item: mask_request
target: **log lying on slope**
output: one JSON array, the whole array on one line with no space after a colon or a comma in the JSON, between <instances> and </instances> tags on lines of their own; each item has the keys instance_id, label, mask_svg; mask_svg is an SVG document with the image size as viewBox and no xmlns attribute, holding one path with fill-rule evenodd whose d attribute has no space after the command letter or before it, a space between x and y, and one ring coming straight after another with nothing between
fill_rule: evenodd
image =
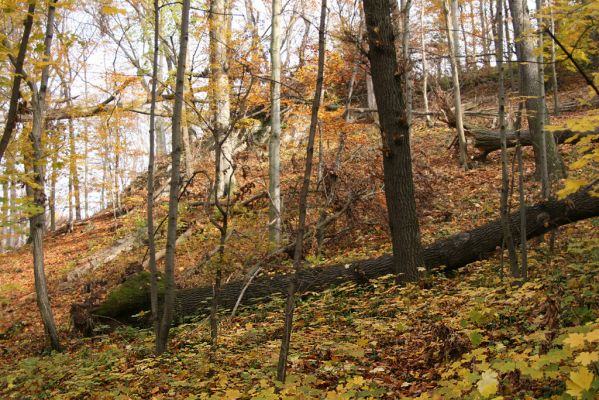
<instances>
[{"instance_id":1,"label":"log lying on slope","mask_svg":"<svg viewBox=\"0 0 599 400\"><path fill-rule=\"evenodd\" d=\"M445 270L454 270L475 261L484 259L495 253L502 240L501 220L497 219L466 232L459 233L438 241L424 249L425 265L430 271L445 265ZM589 187L559 201L550 201L527 207L527 235L529 239L547 232L555 227L594 217L599 215L599 197L591 196ZM374 278L393 273L391 255L386 255L376 259L357 261L352 263L305 269L299 274L297 289L298 293L317 292L348 282L365 283ZM212 286L177 290L176 309L178 317L193 315L204 315L208 313L212 294ZM255 278L245 293L242 303L246 305L256 303L277 294L285 293L289 276L282 274L273 276ZM130 309L143 310L149 309L149 296L145 296L146 302L140 302L138 297L135 304L123 304L121 308L104 309L101 314L95 310L96 315L112 318L123 321L129 321ZM233 309L243 285L244 281L235 281L224 285L221 289L220 308ZM510 214L513 237L519 237L519 211Z\"/></svg>"},{"instance_id":2,"label":"log lying on slope","mask_svg":"<svg viewBox=\"0 0 599 400\"><path fill-rule=\"evenodd\" d=\"M465 129L469 135L474 138L474 146L482 152L479 158L484 160L489 153L501 149L500 136L500 132L470 124L464 124ZM572 143L575 143L586 136L599 134L599 125L591 130L580 132L575 132L570 129L566 128L552 131L554 139L557 144L561 144L570 138ZM532 146L532 139L529 130L523 130L521 133L521 143L525 146ZM514 132L507 132L507 147L515 147L516 143L516 136Z\"/></svg>"}]
</instances>

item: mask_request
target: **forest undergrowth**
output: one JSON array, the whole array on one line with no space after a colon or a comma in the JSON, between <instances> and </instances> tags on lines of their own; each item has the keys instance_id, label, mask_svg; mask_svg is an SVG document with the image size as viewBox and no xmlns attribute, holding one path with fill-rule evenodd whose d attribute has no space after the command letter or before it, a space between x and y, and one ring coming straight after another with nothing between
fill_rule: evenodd
<instances>
[{"instance_id":1,"label":"forest undergrowth","mask_svg":"<svg viewBox=\"0 0 599 400\"><path fill-rule=\"evenodd\" d=\"M73 233L50 235L45 242L47 275L55 315L67 348L64 353L46 353L34 295L29 247L0 256L0 398L106 399L169 398L193 399L410 398L428 399L529 398L596 398L599 388L599 243L597 218L558 229L555 248L549 249L549 240L532 242L529 254L530 281L522 284L509 278L507 263L501 271L499 252L489 260L472 263L451 277L439 272L415 284L399 288L389 276L362 286L349 285L303 296L297 307L287 383L275 381L275 368L282 331L283 298L247 308L235 317L222 316L217 357L210 359L210 330L206 320L189 321L173 330L171 351L156 358L152 331L123 326L110 334L80 339L69 327L70 304L101 301L109 290L139 268L144 257L144 192L132 190L126 202L131 211L117 218L110 209L76 226ZM419 122L414 126L413 153L418 206L424 243L474 227L497 217L501 174L497 152L468 172L460 171L453 150L446 149L453 137L442 123L430 130ZM330 229L321 256L315 256L315 239L308 240L307 262L327 264L374 257L388 252L380 151L376 134L365 124L324 124L322 169L332 166L338 147L340 129L346 134L337 194L330 211L341 206L351 192L361 190L362 196ZM219 238L207 219L210 208L191 205L205 200L208 183L203 183L200 175L189 186L181 208L181 232L194 228L190 238L177 247L178 283L182 288L210 284L211 262L205 260ZM267 202L257 202L251 206L234 208L232 237L227 244L226 279L237 279L269 251L265 227ZM68 273L89 262L89 257L138 231L139 239L132 249L76 280L67 280ZM246 190L238 199L246 199L265 189L267 163L259 153L242 154L247 167L238 185ZM284 157L283 191L288 210L295 210L303 145L299 144ZM539 185L533 182L533 160L531 148L525 150L528 204L539 201ZM283 256L273 259L265 273L289 270L290 262ZM567 163L577 158L575 146L560 146ZM553 122L584 117L588 111L578 111ZM157 221L166 214L165 200L156 207ZM210 159L196 163L197 170L209 167ZM321 195L315 190L310 201L319 205ZM288 237L293 236L293 215L289 217ZM158 246L164 246L164 237L158 234Z\"/></svg>"}]
</instances>

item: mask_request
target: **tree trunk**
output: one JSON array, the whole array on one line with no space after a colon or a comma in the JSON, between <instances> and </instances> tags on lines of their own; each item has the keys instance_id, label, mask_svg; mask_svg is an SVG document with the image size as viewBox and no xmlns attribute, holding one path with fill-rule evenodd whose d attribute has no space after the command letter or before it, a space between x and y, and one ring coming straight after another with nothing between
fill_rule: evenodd
<instances>
[{"instance_id":1,"label":"tree trunk","mask_svg":"<svg viewBox=\"0 0 599 400\"><path fill-rule=\"evenodd\" d=\"M16 126L18 111L18 103L21 96L20 87L23 76L23 68L33 23L36 1L30 1L28 7L27 16L25 20L23 33L14 67L15 71L13 78L9 108L2 137L0 140L0 161L1 161L10 141L11 136Z\"/></svg>"},{"instance_id":2,"label":"tree trunk","mask_svg":"<svg viewBox=\"0 0 599 400\"><path fill-rule=\"evenodd\" d=\"M314 144L316 131L318 123L318 117L323 89L324 77L325 50L327 5L327 0L322 0L321 7L318 48L318 64L316 84L314 98L311 111L311 117L306 155L305 169L303 179L299 200L299 218L296 236L293 262L294 270L293 276L289 281L287 287L287 297L286 301L284 331L279 356L277 371L277 379L285 383L287 362L291 338L293 319L293 314L295 306L295 295L297 278L302 274L303 244L308 196L312 171Z\"/></svg>"},{"instance_id":3,"label":"tree trunk","mask_svg":"<svg viewBox=\"0 0 599 400\"><path fill-rule=\"evenodd\" d=\"M502 250L504 243L507 247L510 264L510 269L513 271L518 269L516 252L510 226L508 201L509 195L509 176L507 146L505 119L505 91L504 78L503 55L503 0L497 0L497 21L498 41L501 45L497 52L498 57L497 60L499 80L498 84L499 88L498 103L498 115L500 131L501 155L502 184L501 188L500 211L503 237ZM503 274L503 265L501 268L501 274Z\"/></svg>"},{"instance_id":4,"label":"tree trunk","mask_svg":"<svg viewBox=\"0 0 599 400\"><path fill-rule=\"evenodd\" d=\"M214 117L213 130L217 133L216 137L222 142L220 156L220 176L215 178L217 182L216 190L219 196L226 196L231 190L235 183L233 160L233 150L230 121L230 102L227 48L230 29L230 20L227 16L227 0L211 0L209 17L210 37L211 94L210 98L212 113Z\"/></svg>"},{"instance_id":5,"label":"tree trunk","mask_svg":"<svg viewBox=\"0 0 599 400\"><path fill-rule=\"evenodd\" d=\"M481 22L482 34L482 39L481 37L483 51L484 53L483 58L483 62L485 67L490 67L491 64L490 59L491 53L489 44L489 39L488 24L486 12L485 0L480 0L479 7L479 17ZM492 8L492 0L490 0L491 6Z\"/></svg>"},{"instance_id":6,"label":"tree trunk","mask_svg":"<svg viewBox=\"0 0 599 400\"><path fill-rule=\"evenodd\" d=\"M181 142L181 122L184 97L185 72L189 34L189 22L190 0L183 0L181 14L180 43L176 76L175 99L173 108L172 127L171 182L170 181L169 204L164 278L165 284L165 292L162 317L156 339L156 352L161 355L167 348L169 331L173 320L175 301L175 255L177 235L178 203L178 195L180 180Z\"/></svg>"},{"instance_id":7,"label":"tree trunk","mask_svg":"<svg viewBox=\"0 0 599 400\"><path fill-rule=\"evenodd\" d=\"M453 86L455 109L456 125L459 147L460 163L466 171L468 168L468 159L466 138L465 138L463 122L463 113L461 101L461 95L459 77L459 71L456 22L457 20L457 0L452 0L451 11L449 5L448 0L443 0L443 4L446 23L446 27L449 50L449 56L451 67Z\"/></svg>"},{"instance_id":8,"label":"tree trunk","mask_svg":"<svg viewBox=\"0 0 599 400\"><path fill-rule=\"evenodd\" d=\"M409 108L411 104L406 104L405 94L407 89L403 75L406 63L397 60L391 17L391 1L364 0L364 6L369 45L369 58L381 129L385 190L394 258L394 270L398 280L407 281L417 280L419 276L419 268L423 266L419 227L416 212L412 171L410 144Z\"/></svg>"},{"instance_id":9,"label":"tree trunk","mask_svg":"<svg viewBox=\"0 0 599 400\"><path fill-rule=\"evenodd\" d=\"M269 206L269 239L273 244L278 245L281 239L281 205L280 182L280 137L281 133L280 92L281 70L281 0L272 0L272 13L271 46L270 50L271 58L271 128L269 144L269 195L270 199Z\"/></svg>"},{"instance_id":10,"label":"tree trunk","mask_svg":"<svg viewBox=\"0 0 599 400\"><path fill-rule=\"evenodd\" d=\"M152 64L151 98L150 109L149 134L149 154L147 184L147 223L148 249L150 276L150 292L152 320L155 335L158 337L159 327L158 302L158 273L156 263L156 250L154 234L154 220L153 216L154 202L154 179L155 161L156 103L156 97L158 76L159 50L160 22L160 13L159 0L153 0L154 24L154 30Z\"/></svg>"},{"instance_id":11,"label":"tree trunk","mask_svg":"<svg viewBox=\"0 0 599 400\"><path fill-rule=\"evenodd\" d=\"M551 63L552 81L552 85L554 108L554 114L559 117L560 113L560 108L558 94L558 85L556 67L556 54L555 43L552 39L550 48L551 54ZM555 33L555 22L553 14L553 6L549 0L547 0L547 5L549 9L550 15L550 26L551 32Z\"/></svg>"},{"instance_id":12,"label":"tree trunk","mask_svg":"<svg viewBox=\"0 0 599 400\"><path fill-rule=\"evenodd\" d=\"M426 267L429 271L452 271L476 261L486 259L496 254L497 250L501 245L504 235L500 218L496 219L466 232L462 232L437 241L425 248L423 254ZM562 200L553 200L526 207L526 238L530 239L550 231L560 226L599 216L599 201L592 194L592 188L588 187ZM363 284L372 279L394 273L393 259L390 254L374 259L364 260L318 268L303 268L297 279L296 293L319 292L349 282ZM244 305L263 303L273 296L285 293L290 279L289 274L279 274L272 276L260 276L253 279L240 302ZM206 315L209 311L212 294L212 286L195 288L177 290L176 303L177 318L193 315ZM131 315L141 310L149 310L149 296L145 295L145 302L135 301L125 301L117 307L98 313L96 308L91 311L98 316L107 316L131 324ZM240 293L247 282L240 280L224 284L219 295L221 308L232 309L238 301ZM512 236L517 240L520 236L520 209L509 215Z\"/></svg>"},{"instance_id":13,"label":"tree trunk","mask_svg":"<svg viewBox=\"0 0 599 400\"><path fill-rule=\"evenodd\" d=\"M501 149L500 134L499 132L485 128L469 124L465 124L465 128L474 139L474 147L483 151L483 155L479 158L485 158L488 153ZM599 134L599 125L587 131L581 132L571 130L567 128L552 130L548 141L552 141L558 144L563 144L567 139L571 143L576 143L581 139L591 135L595 135ZM533 140L529 130L520 130L520 142L522 146L533 146ZM517 138L515 132L507 132L507 147L515 147Z\"/></svg>"},{"instance_id":14,"label":"tree trunk","mask_svg":"<svg viewBox=\"0 0 599 400\"><path fill-rule=\"evenodd\" d=\"M426 114L426 124L428 128L433 127L432 117L428 115L429 111L428 96L428 74L427 65L426 50L424 30L424 6L421 6L420 14L421 34L421 46L422 58L423 80L423 94L424 110Z\"/></svg>"},{"instance_id":15,"label":"tree trunk","mask_svg":"<svg viewBox=\"0 0 599 400\"><path fill-rule=\"evenodd\" d=\"M33 261L36 295L38 304L45 330L52 348L57 351L61 350L60 344L53 316L48 294L44 269L43 235L45 226L45 217L46 197L44 191L45 184L44 157L44 152L42 148L42 133L44 128L47 86L49 78L49 66L47 63L42 69L39 90L35 83L30 83L32 90L33 121L31 131L29 135L33 151L33 155L29 167L33 173L33 181L35 185L26 185L27 195L33 197L33 203L37 210L29 217L32 245ZM44 45L44 53L42 59L45 63L49 62L54 29L55 3L51 3L48 7Z\"/></svg>"},{"instance_id":16,"label":"tree trunk","mask_svg":"<svg viewBox=\"0 0 599 400\"><path fill-rule=\"evenodd\" d=\"M536 176L541 179L543 172L543 164L547 163L547 173L551 179L563 178L564 172L563 162L554 142L550 140L545 140L543 125L544 101L542 95L537 64L538 59L534 53L535 42L527 5L523 0L509 0L517 48L520 76L520 95L526 99L527 119L533 142L533 147L535 156Z\"/></svg>"}]
</instances>

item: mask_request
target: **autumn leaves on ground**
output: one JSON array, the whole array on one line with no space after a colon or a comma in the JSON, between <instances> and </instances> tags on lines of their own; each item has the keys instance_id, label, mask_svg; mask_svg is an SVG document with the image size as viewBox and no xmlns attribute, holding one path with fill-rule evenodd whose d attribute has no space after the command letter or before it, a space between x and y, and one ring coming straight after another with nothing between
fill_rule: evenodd
<instances>
[{"instance_id":1,"label":"autumn leaves on ground","mask_svg":"<svg viewBox=\"0 0 599 400\"><path fill-rule=\"evenodd\" d=\"M210 360L210 335L207 320L190 320L174 329L169 353L154 357L152 331L123 326L108 334L83 339L69 327L71 304L102 301L110 290L140 269L146 253L144 188L134 183L123 201L128 213L117 217L110 208L76 225L72 233L49 234L44 243L50 295L65 352L48 354L35 299L29 245L0 257L0 359L0 393L2 398L189 398L240 398L285 399L308 398L593 398L599 391L599 276L599 242L596 219L566 226L555 233L555 248L549 249L550 238L530 244L530 280L521 286L502 271L499 253L488 260L472 264L451 276L437 274L401 288L389 276L362 286L349 285L303 296L297 307L286 384L274 380L283 320L283 297L244 309L236 316L221 315L220 342L215 359ZM314 173L326 177L338 157L342 163L335 173L340 185L330 209L340 209L352 192L361 195L327 230L318 257L316 238L308 239L307 261L320 265L373 257L389 252L379 142L376 131L368 123L344 123L339 112L325 112L322 125L320 170ZM454 133L441 123L429 130L418 120L413 128L413 154L418 209L425 244L497 217L501 173L496 152L467 172L460 170L454 149L448 149ZM210 184L197 174L182 198L180 232L193 231L177 248L177 284L183 288L210 284L214 270L206 255L214 251L219 237L206 216L213 208L202 205ZM269 252L266 227L268 202L262 197L244 206L235 206L231 239L227 242L225 280L238 279ZM283 156L282 190L289 221L285 235L292 237L303 154L302 143L288 143L292 149ZM238 204L267 189L267 163L260 148L243 153L245 169L240 175ZM133 245L97 269L94 255L114 247L117 240L134 236ZM528 204L539 201L539 186L533 181L533 154L529 149L525 152ZM284 253L270 262L264 273L289 272L290 258ZM310 224L316 223L323 193L310 193ZM567 164L580 158L576 146L561 146ZM167 200L163 194L156 205L156 221L165 217ZM589 110L567 114L553 123L594 115ZM197 161L196 169L210 168L208 161ZM158 249L164 246L164 232L158 232Z\"/></svg>"}]
</instances>

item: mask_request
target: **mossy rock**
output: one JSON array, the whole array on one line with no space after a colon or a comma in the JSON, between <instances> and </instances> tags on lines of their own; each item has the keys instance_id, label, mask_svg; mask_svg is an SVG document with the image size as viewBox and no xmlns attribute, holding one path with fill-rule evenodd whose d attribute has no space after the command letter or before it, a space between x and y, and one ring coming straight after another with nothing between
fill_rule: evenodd
<instances>
[{"instance_id":1,"label":"mossy rock","mask_svg":"<svg viewBox=\"0 0 599 400\"><path fill-rule=\"evenodd\" d=\"M143 271L130 276L121 284L113 289L107 297L104 303L94 310L95 315L113 318L121 317L130 317L143 311L150 311L150 298L151 275L148 271ZM164 283L161 275L158 275L158 281L159 297L162 297L164 293Z\"/></svg>"}]
</instances>

